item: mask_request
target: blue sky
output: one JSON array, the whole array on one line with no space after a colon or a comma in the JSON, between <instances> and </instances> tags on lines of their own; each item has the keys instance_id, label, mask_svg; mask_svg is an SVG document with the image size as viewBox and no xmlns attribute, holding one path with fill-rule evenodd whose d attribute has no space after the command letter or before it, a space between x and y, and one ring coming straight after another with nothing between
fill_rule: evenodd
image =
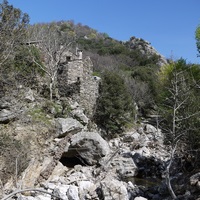
<instances>
[{"instance_id":1,"label":"blue sky","mask_svg":"<svg viewBox=\"0 0 200 200\"><path fill-rule=\"evenodd\" d=\"M80 23L88 26L100 32L107 33L109 36L118 40L126 41L132 36L134 36L149 41L157 51L167 58L177 59L182 57L188 61L186 62L200 63L200 57L197 59L197 53L195 37L195 31L200 22L200 0L31 0L8 0L9 3L29 14L31 24L41 22L47 22L65 20L74 20L75 23Z\"/></svg>"}]
</instances>

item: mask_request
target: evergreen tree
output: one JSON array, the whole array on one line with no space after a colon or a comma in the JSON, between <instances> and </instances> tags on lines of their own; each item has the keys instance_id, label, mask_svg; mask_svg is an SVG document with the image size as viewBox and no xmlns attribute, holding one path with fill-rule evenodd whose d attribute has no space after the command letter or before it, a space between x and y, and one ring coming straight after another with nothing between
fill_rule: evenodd
<instances>
[{"instance_id":1,"label":"evergreen tree","mask_svg":"<svg viewBox=\"0 0 200 200\"><path fill-rule=\"evenodd\" d=\"M7 0L4 0L2 4L0 4L0 68L2 64L3 64L11 57L15 54L16 47L18 47L23 42L26 35L26 28L29 22L29 18L27 14L23 14L21 10L13 7L13 6L9 4Z\"/></svg>"},{"instance_id":2,"label":"evergreen tree","mask_svg":"<svg viewBox=\"0 0 200 200\"><path fill-rule=\"evenodd\" d=\"M133 110L133 105L132 103L130 94L129 94L124 81L117 73L111 72L107 72L103 74L102 80L102 84L100 88L100 97L99 99L95 117L96 122L100 127L106 131L109 137L113 137L113 134L121 133L124 129L127 123L131 121L134 108Z\"/></svg>"},{"instance_id":3,"label":"evergreen tree","mask_svg":"<svg viewBox=\"0 0 200 200\"><path fill-rule=\"evenodd\" d=\"M196 41L197 49L200 55L200 25L199 25L196 30L195 33L195 37Z\"/></svg>"}]
</instances>

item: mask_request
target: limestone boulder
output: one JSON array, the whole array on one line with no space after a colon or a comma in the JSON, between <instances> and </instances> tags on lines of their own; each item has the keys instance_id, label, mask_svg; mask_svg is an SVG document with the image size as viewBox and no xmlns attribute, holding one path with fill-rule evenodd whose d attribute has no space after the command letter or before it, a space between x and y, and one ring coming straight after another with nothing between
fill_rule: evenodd
<instances>
[{"instance_id":1,"label":"limestone boulder","mask_svg":"<svg viewBox=\"0 0 200 200\"><path fill-rule=\"evenodd\" d=\"M105 180L101 182L101 186L103 198L105 200L114 200L112 199L119 200L128 200L129 198L129 196L126 187L124 183L116 179L114 179L108 176Z\"/></svg>"},{"instance_id":2,"label":"limestone boulder","mask_svg":"<svg viewBox=\"0 0 200 200\"><path fill-rule=\"evenodd\" d=\"M15 119L22 111L13 111L6 109L2 109L0 112L0 123L7 123Z\"/></svg>"},{"instance_id":3,"label":"limestone boulder","mask_svg":"<svg viewBox=\"0 0 200 200\"><path fill-rule=\"evenodd\" d=\"M164 136L161 131L162 130L158 129L155 127L149 124L145 124L144 128L144 132L147 134L149 139L152 140L159 141L161 143L162 143L161 141L163 141L164 137Z\"/></svg>"},{"instance_id":4,"label":"limestone boulder","mask_svg":"<svg viewBox=\"0 0 200 200\"><path fill-rule=\"evenodd\" d=\"M23 183L27 188L31 188L34 187L35 184L37 184L38 176L39 178L40 173L46 169L46 165L47 166L52 162L52 158L48 157L46 157L43 159L43 163L42 164L39 160L33 159L31 160L29 165L27 169L24 171L23 175L24 179L23 177Z\"/></svg>"},{"instance_id":5,"label":"limestone boulder","mask_svg":"<svg viewBox=\"0 0 200 200\"><path fill-rule=\"evenodd\" d=\"M25 93L25 97L24 97L27 102L31 102L35 101L35 99L33 91L30 89Z\"/></svg>"},{"instance_id":6,"label":"limestone boulder","mask_svg":"<svg viewBox=\"0 0 200 200\"><path fill-rule=\"evenodd\" d=\"M0 99L0 109L7 109L11 107L11 103L8 102L8 101Z\"/></svg>"},{"instance_id":7,"label":"limestone boulder","mask_svg":"<svg viewBox=\"0 0 200 200\"><path fill-rule=\"evenodd\" d=\"M80 199L79 196L78 187L73 185L70 185L67 191L67 195L69 200L79 200Z\"/></svg>"},{"instance_id":8,"label":"limestone boulder","mask_svg":"<svg viewBox=\"0 0 200 200\"><path fill-rule=\"evenodd\" d=\"M56 186L53 191L52 193L57 196L61 198L61 199L65 199L68 200L67 193L69 189L70 186L69 185L61 184L57 186Z\"/></svg>"},{"instance_id":9,"label":"limestone boulder","mask_svg":"<svg viewBox=\"0 0 200 200\"><path fill-rule=\"evenodd\" d=\"M81 181L78 183L79 189L80 199L97 199L94 197L97 197L96 190L96 185L90 181Z\"/></svg>"},{"instance_id":10,"label":"limestone boulder","mask_svg":"<svg viewBox=\"0 0 200 200\"><path fill-rule=\"evenodd\" d=\"M81 124L85 125L88 124L89 120L85 114L84 113L82 109L75 109L77 110L73 110L72 113L72 114L76 120L77 119Z\"/></svg>"},{"instance_id":11,"label":"limestone boulder","mask_svg":"<svg viewBox=\"0 0 200 200\"><path fill-rule=\"evenodd\" d=\"M123 179L126 179L127 178L136 176L137 174L138 169L134 162L132 158L127 156L126 157L122 155L117 155L119 156L114 157L112 161L111 160L111 165L113 169L115 169L117 174Z\"/></svg>"},{"instance_id":12,"label":"limestone boulder","mask_svg":"<svg viewBox=\"0 0 200 200\"><path fill-rule=\"evenodd\" d=\"M140 197L135 197L134 200L148 200L146 198L139 196Z\"/></svg>"},{"instance_id":13,"label":"limestone boulder","mask_svg":"<svg viewBox=\"0 0 200 200\"><path fill-rule=\"evenodd\" d=\"M69 151L71 149L76 149L76 154L77 152L79 157L80 156L87 164L92 165L99 163L100 160L104 157L109 154L110 150L108 143L97 133L95 132L79 132L71 137L71 143L69 147Z\"/></svg>"},{"instance_id":14,"label":"limestone boulder","mask_svg":"<svg viewBox=\"0 0 200 200\"><path fill-rule=\"evenodd\" d=\"M55 122L57 133L57 137L65 137L67 134L72 133L70 134L75 134L79 132L83 129L83 125L78 121L76 119L70 118L56 118Z\"/></svg>"},{"instance_id":15,"label":"limestone boulder","mask_svg":"<svg viewBox=\"0 0 200 200\"><path fill-rule=\"evenodd\" d=\"M155 127L149 124L146 124L144 128L145 132L148 134L156 134L157 130Z\"/></svg>"}]
</instances>

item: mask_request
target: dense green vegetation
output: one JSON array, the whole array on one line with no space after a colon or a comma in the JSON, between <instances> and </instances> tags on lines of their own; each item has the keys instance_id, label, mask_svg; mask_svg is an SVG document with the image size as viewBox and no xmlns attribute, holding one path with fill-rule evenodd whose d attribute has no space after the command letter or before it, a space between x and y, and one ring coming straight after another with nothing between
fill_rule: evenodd
<instances>
[{"instance_id":1,"label":"dense green vegetation","mask_svg":"<svg viewBox=\"0 0 200 200\"><path fill-rule=\"evenodd\" d=\"M20 9L16 9L5 0L4 0L2 4L0 4L0 66L1 66L7 62L16 51L16 48L22 43L25 38L26 34L26 28L29 22L29 18L27 14L23 14Z\"/></svg>"},{"instance_id":2,"label":"dense green vegetation","mask_svg":"<svg viewBox=\"0 0 200 200\"><path fill-rule=\"evenodd\" d=\"M199 24L196 30L195 35L196 41L197 49L200 55L200 26Z\"/></svg>"},{"instance_id":3,"label":"dense green vegetation","mask_svg":"<svg viewBox=\"0 0 200 200\"><path fill-rule=\"evenodd\" d=\"M124 129L127 124L133 122L133 115L134 109L133 104L130 93L129 93L127 89L124 81L117 73L105 72L102 77L102 84L100 90L100 96L95 116L95 122L101 126L107 133L108 137L112 137L116 134L123 132Z\"/></svg>"}]
</instances>

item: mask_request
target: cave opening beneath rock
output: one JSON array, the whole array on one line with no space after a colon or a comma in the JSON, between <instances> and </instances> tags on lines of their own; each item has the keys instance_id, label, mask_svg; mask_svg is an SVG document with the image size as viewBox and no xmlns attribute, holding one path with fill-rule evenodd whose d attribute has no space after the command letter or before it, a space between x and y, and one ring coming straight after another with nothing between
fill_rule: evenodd
<instances>
[{"instance_id":1,"label":"cave opening beneath rock","mask_svg":"<svg viewBox=\"0 0 200 200\"><path fill-rule=\"evenodd\" d=\"M59 161L65 166L69 168L72 168L76 165L80 165L85 166L87 165L85 161L83 161L85 160L79 157L80 156L76 156L70 157L62 156L60 160Z\"/></svg>"},{"instance_id":2,"label":"cave opening beneath rock","mask_svg":"<svg viewBox=\"0 0 200 200\"><path fill-rule=\"evenodd\" d=\"M60 159L59 161L65 166L69 168L74 168L75 165L79 165L86 166L87 164L85 160L81 157L80 158L80 154L79 156L76 151L73 151L69 150L69 151L64 153Z\"/></svg>"}]
</instances>

